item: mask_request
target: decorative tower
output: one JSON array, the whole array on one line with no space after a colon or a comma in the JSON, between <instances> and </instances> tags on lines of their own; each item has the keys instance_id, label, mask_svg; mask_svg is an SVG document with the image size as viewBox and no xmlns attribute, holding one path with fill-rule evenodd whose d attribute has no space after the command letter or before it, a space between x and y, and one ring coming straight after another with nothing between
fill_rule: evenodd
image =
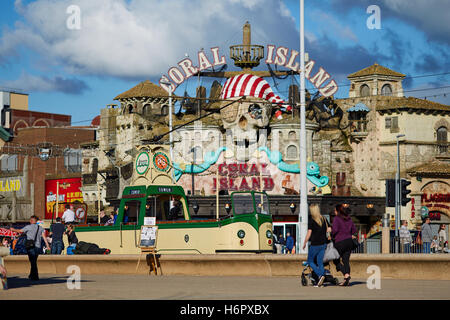
<instances>
[{"instance_id":1,"label":"decorative tower","mask_svg":"<svg viewBox=\"0 0 450 320\"><path fill-rule=\"evenodd\" d=\"M243 25L243 43L240 45L236 45L230 46L230 57L233 59L236 66L241 68L245 71L249 71L253 68L259 65L260 60L264 58L264 46L251 44L251 27L248 21Z\"/></svg>"}]
</instances>

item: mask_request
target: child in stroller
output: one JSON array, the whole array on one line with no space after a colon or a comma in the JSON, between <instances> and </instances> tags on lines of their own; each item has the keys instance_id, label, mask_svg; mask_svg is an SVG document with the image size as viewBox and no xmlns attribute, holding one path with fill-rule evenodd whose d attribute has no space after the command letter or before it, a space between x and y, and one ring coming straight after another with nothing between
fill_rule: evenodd
<instances>
[{"instance_id":1,"label":"child in stroller","mask_svg":"<svg viewBox=\"0 0 450 320\"><path fill-rule=\"evenodd\" d=\"M312 283L310 284L315 285L319 282L319 278L309 265L307 261L304 261L302 264L304 268L303 269L301 277L301 284L304 286L308 286L308 283ZM340 283L339 282L338 278L332 276L332 275L330 271L330 267L329 262L324 262L325 274L325 278L324 283L329 283L334 285L338 285Z\"/></svg>"}]
</instances>

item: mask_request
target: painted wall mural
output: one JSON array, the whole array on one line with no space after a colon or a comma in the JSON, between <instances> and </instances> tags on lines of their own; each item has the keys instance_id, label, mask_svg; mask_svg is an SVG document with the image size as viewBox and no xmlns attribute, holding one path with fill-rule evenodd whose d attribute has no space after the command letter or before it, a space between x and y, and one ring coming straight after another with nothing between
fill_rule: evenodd
<instances>
[{"instance_id":1,"label":"painted wall mural","mask_svg":"<svg viewBox=\"0 0 450 320\"><path fill-rule=\"evenodd\" d=\"M298 194L299 190L300 168L298 163L290 164L283 161L282 154L278 151L273 151L266 147L257 148L259 157L255 157L246 162L237 162L234 157L227 154L227 147L221 147L215 151L207 152L204 156L202 164L193 164L173 163L175 181L184 187L187 191L192 189L192 175L194 175L195 190L202 190L202 195L215 194L217 189L222 190L234 191L243 190L258 190L262 189L269 193L276 194ZM313 190L322 189L324 194L328 193L329 187L328 186L329 178L325 176L321 176L319 166L314 162L307 162L307 168L308 190Z\"/></svg>"}]
</instances>

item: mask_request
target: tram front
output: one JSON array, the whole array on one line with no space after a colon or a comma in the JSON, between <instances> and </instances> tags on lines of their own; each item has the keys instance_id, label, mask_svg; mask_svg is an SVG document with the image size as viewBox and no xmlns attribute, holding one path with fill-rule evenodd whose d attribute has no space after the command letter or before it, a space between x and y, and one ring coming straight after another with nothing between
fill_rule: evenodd
<instances>
[{"instance_id":1,"label":"tram front","mask_svg":"<svg viewBox=\"0 0 450 320\"><path fill-rule=\"evenodd\" d=\"M233 212L233 219L235 223L240 225L243 228L237 232L237 236L241 239L239 240L240 247L237 251L244 252L267 253L273 253L272 217L270 213L270 208L267 194L263 192L248 191L250 192L235 192L231 193ZM241 223L245 221L245 225Z\"/></svg>"}]
</instances>

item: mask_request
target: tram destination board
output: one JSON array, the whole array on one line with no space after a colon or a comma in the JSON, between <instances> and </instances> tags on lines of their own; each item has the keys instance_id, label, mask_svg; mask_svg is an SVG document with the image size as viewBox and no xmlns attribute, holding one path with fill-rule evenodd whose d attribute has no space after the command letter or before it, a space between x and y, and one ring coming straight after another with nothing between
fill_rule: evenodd
<instances>
[{"instance_id":1,"label":"tram destination board","mask_svg":"<svg viewBox=\"0 0 450 320\"><path fill-rule=\"evenodd\" d=\"M139 245L140 248L155 248L156 246L157 235L158 227L153 225L145 225L141 227L141 229Z\"/></svg>"}]
</instances>

